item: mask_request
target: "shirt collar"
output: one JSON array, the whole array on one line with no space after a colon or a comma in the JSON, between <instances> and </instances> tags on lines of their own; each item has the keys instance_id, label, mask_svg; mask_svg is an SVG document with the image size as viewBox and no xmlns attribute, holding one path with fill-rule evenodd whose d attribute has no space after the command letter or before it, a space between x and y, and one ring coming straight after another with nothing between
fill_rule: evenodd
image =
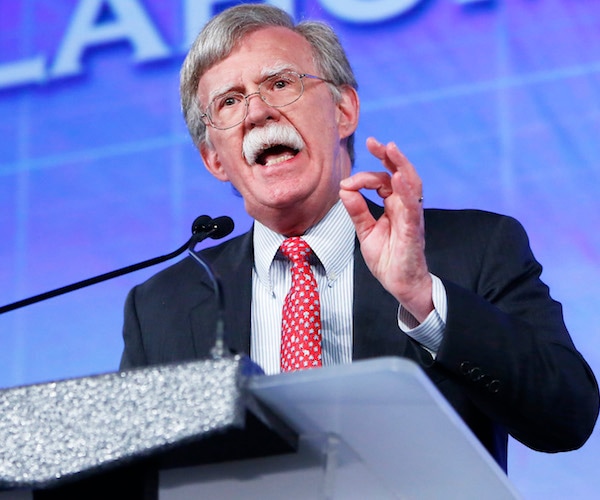
<instances>
[{"instance_id":1,"label":"shirt collar","mask_svg":"<svg viewBox=\"0 0 600 500\"><path fill-rule=\"evenodd\" d=\"M302 237L310 246L324 268L328 283L334 282L343 270L351 261L353 257L355 241L355 232L353 224L342 202L338 200L322 220L306 232ZM255 268L258 279L272 291L270 275L271 266L281 244L286 237L271 230L256 220L253 235Z\"/></svg>"}]
</instances>

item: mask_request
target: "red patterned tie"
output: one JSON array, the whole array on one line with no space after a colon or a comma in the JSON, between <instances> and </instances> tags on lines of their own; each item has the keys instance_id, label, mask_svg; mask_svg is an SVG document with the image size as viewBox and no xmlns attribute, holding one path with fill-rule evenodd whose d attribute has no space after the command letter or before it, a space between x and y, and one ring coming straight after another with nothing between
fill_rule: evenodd
<instances>
[{"instance_id":1,"label":"red patterned tie","mask_svg":"<svg viewBox=\"0 0 600 500\"><path fill-rule=\"evenodd\" d=\"M322 366L320 300L316 281L308 261L309 257L312 252L310 247L301 237L293 237L285 240L282 244L281 249L284 255L292 261L292 284L284 302L282 317L281 361L281 371L292 371Z\"/></svg>"}]
</instances>

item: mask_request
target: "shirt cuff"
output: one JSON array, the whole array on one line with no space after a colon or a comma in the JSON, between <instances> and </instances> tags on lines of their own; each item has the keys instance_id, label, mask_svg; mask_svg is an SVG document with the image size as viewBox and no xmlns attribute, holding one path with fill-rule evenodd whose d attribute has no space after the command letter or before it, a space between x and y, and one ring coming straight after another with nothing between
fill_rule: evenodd
<instances>
[{"instance_id":1,"label":"shirt cuff","mask_svg":"<svg viewBox=\"0 0 600 500\"><path fill-rule=\"evenodd\" d=\"M445 288L442 282L437 276L430 274L432 281L432 297L434 309L421 324L400 304L398 311L398 323L399 327L403 332L428 349L433 354L437 353L443 339L443 335L447 316L447 296Z\"/></svg>"}]
</instances>

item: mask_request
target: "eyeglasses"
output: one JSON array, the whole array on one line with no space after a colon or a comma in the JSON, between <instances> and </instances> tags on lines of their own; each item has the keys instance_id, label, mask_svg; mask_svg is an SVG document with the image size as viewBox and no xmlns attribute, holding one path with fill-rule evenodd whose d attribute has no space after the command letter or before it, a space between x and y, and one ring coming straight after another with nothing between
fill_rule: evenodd
<instances>
[{"instance_id":1,"label":"eyeglasses","mask_svg":"<svg viewBox=\"0 0 600 500\"><path fill-rule=\"evenodd\" d=\"M257 95L268 105L275 108L280 108L296 102L304 93L304 78L320 80L329 83L334 83L321 77L308 74L302 74L292 71L283 71L267 78L260 83L257 91L246 95L239 92L228 92L214 98L201 116L204 123L220 130L225 130L236 126L244 121L247 116L250 97Z\"/></svg>"}]
</instances>

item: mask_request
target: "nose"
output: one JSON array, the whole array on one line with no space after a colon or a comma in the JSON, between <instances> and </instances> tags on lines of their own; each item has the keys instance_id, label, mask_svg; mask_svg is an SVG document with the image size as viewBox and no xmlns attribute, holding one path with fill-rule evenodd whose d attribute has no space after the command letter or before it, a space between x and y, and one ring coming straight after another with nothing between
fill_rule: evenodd
<instances>
[{"instance_id":1,"label":"nose","mask_svg":"<svg viewBox=\"0 0 600 500\"><path fill-rule=\"evenodd\" d=\"M261 125L270 120L278 120L280 115L278 109L271 106L265 102L258 91L246 95L247 115L245 120L248 125Z\"/></svg>"}]
</instances>

